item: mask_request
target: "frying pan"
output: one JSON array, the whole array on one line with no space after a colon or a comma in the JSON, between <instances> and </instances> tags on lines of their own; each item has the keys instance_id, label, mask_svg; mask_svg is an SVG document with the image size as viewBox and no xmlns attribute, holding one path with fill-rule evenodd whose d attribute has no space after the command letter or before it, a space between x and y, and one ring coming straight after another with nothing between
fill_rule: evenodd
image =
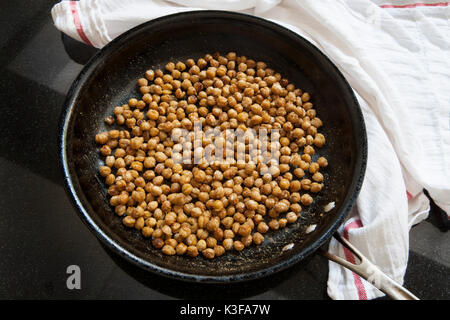
<instances>
[{"instance_id":1,"label":"frying pan","mask_svg":"<svg viewBox=\"0 0 450 320\"><path fill-rule=\"evenodd\" d=\"M97 53L87 64L72 85L65 102L60 135L60 153L67 190L81 218L101 241L114 252L146 270L162 275L187 281L220 283L242 281L264 277L293 265L318 250L334 233L343 222L354 203L363 181L367 158L367 138L362 112L350 86L332 62L308 41L296 34L276 24L253 16L223 11L194 11L167 16L147 22L119 36ZM263 61L303 90L309 92L318 114L325 125L320 129L328 141L313 157L325 156L330 164L324 172L324 189L315 199L314 203L302 212L301 219L282 230L267 233L263 245L250 247L240 252L233 251L211 260L181 256L166 256L159 250L153 248L150 241L142 237L138 231L126 229L109 205L107 191L97 169L104 162L93 139L96 133L106 130L103 119L112 113L113 108L126 102L129 98L138 96L136 81L149 68L162 68L168 61L183 61L189 58L198 58L217 51L223 53L233 51L258 61ZM335 202L335 209L325 213L324 207L331 202ZM311 224L317 226L309 235L306 231ZM338 258L325 253L331 259L340 263ZM356 266L354 272L360 272Z\"/></svg>"}]
</instances>

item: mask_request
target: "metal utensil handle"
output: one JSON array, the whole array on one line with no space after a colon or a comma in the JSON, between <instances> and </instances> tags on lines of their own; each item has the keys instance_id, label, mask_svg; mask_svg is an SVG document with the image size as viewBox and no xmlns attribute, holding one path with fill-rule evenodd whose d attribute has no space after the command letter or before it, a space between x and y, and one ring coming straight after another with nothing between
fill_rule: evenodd
<instances>
[{"instance_id":1,"label":"metal utensil handle","mask_svg":"<svg viewBox=\"0 0 450 320\"><path fill-rule=\"evenodd\" d=\"M324 250L321 254L330 260L343 266L357 274L363 278L390 297L397 300L419 300L416 296L385 274L375 265L370 261L348 241L336 233L334 236L341 244L349 250L359 259L360 263L356 264L351 263L342 258L332 254Z\"/></svg>"}]
</instances>

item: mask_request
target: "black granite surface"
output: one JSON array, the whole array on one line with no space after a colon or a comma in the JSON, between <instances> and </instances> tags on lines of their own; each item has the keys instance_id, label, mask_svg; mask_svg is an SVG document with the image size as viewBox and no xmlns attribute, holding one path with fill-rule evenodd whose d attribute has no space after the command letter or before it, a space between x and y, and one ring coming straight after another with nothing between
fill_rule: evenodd
<instances>
[{"instance_id":1,"label":"black granite surface","mask_svg":"<svg viewBox=\"0 0 450 320\"><path fill-rule=\"evenodd\" d=\"M61 35L54 27L49 11L56 1L22 1L2 1L0 5L0 69L0 99L1 103L0 122L0 299L128 299L217 298L280 299L329 299L326 293L328 262L318 254L283 272L262 280L234 285L203 285L187 284L146 273L115 256L103 247L81 222L71 205L63 187L57 152L57 130L64 97L71 83L82 68L83 61L92 51L69 42L69 55L65 50ZM448 232L439 231L429 220L422 223L412 229L410 258L404 285L422 299L450 299L450 237ZM69 265L79 265L82 273L82 290L68 290L66 286L66 270Z\"/></svg>"}]
</instances>

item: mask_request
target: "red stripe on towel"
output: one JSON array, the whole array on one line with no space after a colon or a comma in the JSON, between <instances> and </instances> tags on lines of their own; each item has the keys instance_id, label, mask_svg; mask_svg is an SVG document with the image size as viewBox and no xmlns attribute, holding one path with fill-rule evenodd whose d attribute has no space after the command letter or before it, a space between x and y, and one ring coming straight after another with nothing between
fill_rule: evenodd
<instances>
[{"instance_id":1,"label":"red stripe on towel","mask_svg":"<svg viewBox=\"0 0 450 320\"><path fill-rule=\"evenodd\" d=\"M413 198L412 194L408 191L406 189L406 192L408 200L412 199Z\"/></svg>"},{"instance_id":2,"label":"red stripe on towel","mask_svg":"<svg viewBox=\"0 0 450 320\"><path fill-rule=\"evenodd\" d=\"M357 290L358 296L360 300L367 300L367 296L366 291L361 279L357 274L353 273L354 281ZM344 238L349 241L349 236L348 231L351 229L358 228L362 227L362 223L361 220L357 219L345 226L344 231ZM348 262L355 264L356 260L353 254L345 247L343 247L346 258Z\"/></svg>"},{"instance_id":3,"label":"red stripe on towel","mask_svg":"<svg viewBox=\"0 0 450 320\"><path fill-rule=\"evenodd\" d=\"M442 7L449 6L450 4L450 2L440 2L436 3L419 3L400 5L392 5L388 4L384 5L380 5L381 8L407 8L426 7Z\"/></svg>"},{"instance_id":4,"label":"red stripe on towel","mask_svg":"<svg viewBox=\"0 0 450 320\"><path fill-rule=\"evenodd\" d=\"M91 46L93 46L92 44L86 35L84 31L82 26L80 17L78 13L77 6L77 1L70 1L70 6L74 22L77 32L81 39L87 44Z\"/></svg>"}]
</instances>

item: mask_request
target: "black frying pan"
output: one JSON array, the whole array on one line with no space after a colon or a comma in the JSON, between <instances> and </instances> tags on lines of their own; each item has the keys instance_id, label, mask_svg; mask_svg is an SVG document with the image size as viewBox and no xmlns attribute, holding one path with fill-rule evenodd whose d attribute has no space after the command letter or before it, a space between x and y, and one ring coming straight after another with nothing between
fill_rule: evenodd
<instances>
[{"instance_id":1,"label":"black frying pan","mask_svg":"<svg viewBox=\"0 0 450 320\"><path fill-rule=\"evenodd\" d=\"M123 34L111 42L90 60L73 84L66 99L60 135L61 158L68 191L82 219L100 240L115 252L146 270L178 279L206 282L218 282L241 281L263 277L288 267L310 255L329 239L344 220L354 203L362 183L366 166L367 152L366 132L361 110L350 86L332 62L310 43L298 35L274 23L248 15L221 11L197 11L166 16L143 24ZM217 51L223 53L233 51L258 61L263 61L298 87L311 93L313 103L324 125L321 129L327 140L326 144L314 157L325 156L330 164L325 171L325 187L309 208L305 208L298 222L282 230L268 233L263 245L250 247L240 252L233 251L212 260L182 256L166 256L152 247L151 241L142 237L138 231L131 231L124 226L109 205L106 189L97 171L102 160L94 140L95 133L105 130L103 118L112 113L113 108L126 102L129 98L138 96L136 81L149 68L161 68L168 62L200 57ZM323 207L330 202L336 202L336 207L328 213L324 213ZM306 235L305 230L309 224L318 224L314 232ZM284 247L291 243L295 244L291 250L283 251Z\"/></svg>"}]
</instances>

